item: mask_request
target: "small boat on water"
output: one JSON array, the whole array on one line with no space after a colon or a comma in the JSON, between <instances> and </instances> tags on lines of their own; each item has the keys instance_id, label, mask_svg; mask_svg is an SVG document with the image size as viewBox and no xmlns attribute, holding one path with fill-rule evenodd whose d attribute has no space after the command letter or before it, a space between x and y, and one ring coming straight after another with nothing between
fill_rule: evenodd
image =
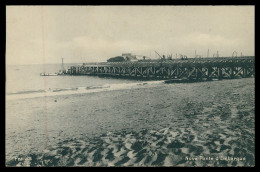
<instances>
[{"instance_id":1,"label":"small boat on water","mask_svg":"<svg viewBox=\"0 0 260 172\"><path fill-rule=\"evenodd\" d=\"M40 73L40 76L57 76L59 74L55 73Z\"/></svg>"},{"instance_id":2,"label":"small boat on water","mask_svg":"<svg viewBox=\"0 0 260 172\"><path fill-rule=\"evenodd\" d=\"M52 73L44 73L46 72L40 73L40 76L53 76L64 75L66 72L64 68L63 61L63 57L62 60L62 70L61 70L57 73L58 72Z\"/></svg>"}]
</instances>

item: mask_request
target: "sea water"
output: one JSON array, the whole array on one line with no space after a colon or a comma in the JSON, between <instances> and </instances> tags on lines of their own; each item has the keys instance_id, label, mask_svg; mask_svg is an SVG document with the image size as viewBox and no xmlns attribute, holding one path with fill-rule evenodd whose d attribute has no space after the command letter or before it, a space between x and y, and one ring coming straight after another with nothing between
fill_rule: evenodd
<instances>
[{"instance_id":1,"label":"sea water","mask_svg":"<svg viewBox=\"0 0 260 172\"><path fill-rule=\"evenodd\" d=\"M151 81L147 82L135 80L111 78L103 77L82 75L80 76L65 75L51 76L40 76L40 73L53 73L58 72L61 68L60 64L36 64L32 65L6 65L6 97L8 100L11 99L30 98L44 96L64 95L73 94L77 94L95 92L105 91L110 90L129 89L135 87L141 86L147 84L159 84L164 82L162 81ZM66 64L64 68L68 68L70 66L76 64Z\"/></svg>"}]
</instances>

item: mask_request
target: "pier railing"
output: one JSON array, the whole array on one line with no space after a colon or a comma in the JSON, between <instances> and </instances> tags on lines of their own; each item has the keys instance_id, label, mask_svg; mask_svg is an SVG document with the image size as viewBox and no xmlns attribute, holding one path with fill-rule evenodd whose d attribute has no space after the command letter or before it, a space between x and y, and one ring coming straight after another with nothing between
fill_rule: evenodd
<instances>
[{"instance_id":1,"label":"pier railing","mask_svg":"<svg viewBox=\"0 0 260 172\"><path fill-rule=\"evenodd\" d=\"M243 77L253 77L255 74L255 56L248 56L246 57L229 57L207 58L193 58L185 60L178 59L168 60L133 61L119 62L88 63L85 63L79 66L71 66L67 73L71 75L89 75L112 76L117 76L126 77L167 79L168 78L180 79L184 78L189 79L211 79L215 78L222 79L229 79Z\"/></svg>"}]
</instances>

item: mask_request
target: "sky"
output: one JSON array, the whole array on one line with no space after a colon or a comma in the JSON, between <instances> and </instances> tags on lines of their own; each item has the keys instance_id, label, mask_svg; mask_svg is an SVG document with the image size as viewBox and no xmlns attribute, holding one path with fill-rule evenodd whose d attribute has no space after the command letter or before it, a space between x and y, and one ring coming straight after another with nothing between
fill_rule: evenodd
<instances>
[{"instance_id":1,"label":"sky","mask_svg":"<svg viewBox=\"0 0 260 172\"><path fill-rule=\"evenodd\" d=\"M6 64L38 64L61 63L61 58L64 58L64 63L102 62L111 57L119 56L123 53L129 53L151 57L153 59L159 58L154 51L164 55L173 54L173 58L182 54L194 58L195 54L207 57L208 48L210 57L218 51L220 56L231 56L235 50L238 56L243 55L254 55L255 49L255 6L6 6Z\"/></svg>"}]
</instances>

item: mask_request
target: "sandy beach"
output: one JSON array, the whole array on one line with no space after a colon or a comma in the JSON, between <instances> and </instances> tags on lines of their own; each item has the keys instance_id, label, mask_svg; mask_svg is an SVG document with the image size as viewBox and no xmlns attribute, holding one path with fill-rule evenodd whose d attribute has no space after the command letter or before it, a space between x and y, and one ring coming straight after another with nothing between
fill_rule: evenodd
<instances>
[{"instance_id":1,"label":"sandy beach","mask_svg":"<svg viewBox=\"0 0 260 172\"><path fill-rule=\"evenodd\" d=\"M134 89L107 91L95 93L34 98L6 101L6 166L255 166L255 159L255 78L240 79L193 83L165 84L149 86L144 85Z\"/></svg>"}]
</instances>

